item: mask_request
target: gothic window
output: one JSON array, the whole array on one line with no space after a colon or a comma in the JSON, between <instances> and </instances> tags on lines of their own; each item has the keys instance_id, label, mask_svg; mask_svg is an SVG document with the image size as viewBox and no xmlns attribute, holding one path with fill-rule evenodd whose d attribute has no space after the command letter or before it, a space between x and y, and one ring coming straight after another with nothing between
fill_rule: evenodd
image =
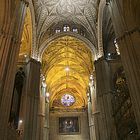
<instances>
[{"instance_id":1,"label":"gothic window","mask_svg":"<svg viewBox=\"0 0 140 140\"><path fill-rule=\"evenodd\" d=\"M71 31L78 33L78 29L77 28L73 28L73 30Z\"/></svg>"},{"instance_id":2,"label":"gothic window","mask_svg":"<svg viewBox=\"0 0 140 140\"><path fill-rule=\"evenodd\" d=\"M75 99L74 96L73 96L69 94L64 94L61 99L61 101L62 105L67 106L67 107L73 105L75 103Z\"/></svg>"},{"instance_id":3,"label":"gothic window","mask_svg":"<svg viewBox=\"0 0 140 140\"><path fill-rule=\"evenodd\" d=\"M85 36L85 33L81 28L80 33L82 36Z\"/></svg>"},{"instance_id":4,"label":"gothic window","mask_svg":"<svg viewBox=\"0 0 140 140\"><path fill-rule=\"evenodd\" d=\"M61 32L61 31L58 27L55 31L55 33L57 33Z\"/></svg>"},{"instance_id":5,"label":"gothic window","mask_svg":"<svg viewBox=\"0 0 140 140\"><path fill-rule=\"evenodd\" d=\"M16 74L15 79L13 92L12 99L10 114L9 121L10 125L16 129L17 129L19 120L19 115L20 107L21 99L23 84L25 76L25 74L23 70L23 68L19 68L19 70Z\"/></svg>"},{"instance_id":6,"label":"gothic window","mask_svg":"<svg viewBox=\"0 0 140 140\"><path fill-rule=\"evenodd\" d=\"M65 32L70 31L70 27L67 25L66 24L63 28L64 33Z\"/></svg>"}]
</instances>

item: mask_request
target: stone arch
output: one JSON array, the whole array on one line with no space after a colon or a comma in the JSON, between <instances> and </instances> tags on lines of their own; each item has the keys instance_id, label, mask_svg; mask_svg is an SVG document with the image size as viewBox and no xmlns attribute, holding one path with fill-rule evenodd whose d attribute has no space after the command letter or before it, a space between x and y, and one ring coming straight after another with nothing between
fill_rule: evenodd
<instances>
[{"instance_id":1,"label":"stone arch","mask_svg":"<svg viewBox=\"0 0 140 140\"><path fill-rule=\"evenodd\" d=\"M102 57L103 55L104 57L103 48L102 35L102 30L103 16L104 9L106 5L106 1L104 0L102 0L99 5L98 19L98 31L97 29L98 37L98 58Z\"/></svg>"},{"instance_id":2,"label":"stone arch","mask_svg":"<svg viewBox=\"0 0 140 140\"><path fill-rule=\"evenodd\" d=\"M25 20L24 21L24 25L22 33L20 48L19 54L18 61L22 62L22 61L26 60L27 56L29 58L31 56L32 46L32 37L33 39L32 30L32 19L31 12L29 7L27 7L26 12Z\"/></svg>"},{"instance_id":3,"label":"stone arch","mask_svg":"<svg viewBox=\"0 0 140 140\"><path fill-rule=\"evenodd\" d=\"M110 11L109 6L110 3L107 2L103 0L102 2L101 0L99 7L98 24L98 57L104 56L107 59L115 59L117 56L117 49L115 45L115 37L116 39L115 29L113 23L113 22Z\"/></svg>"},{"instance_id":4,"label":"stone arch","mask_svg":"<svg viewBox=\"0 0 140 140\"><path fill-rule=\"evenodd\" d=\"M30 47L30 52L28 56L29 57L35 57L37 53L36 44L36 27L35 18L35 14L33 4L30 0L29 3L29 4L26 10L26 14L24 23L23 33L24 31L26 35L26 39L27 37L29 38L25 40L27 41L23 41L26 42L28 45L25 46L29 49L28 47ZM30 22L29 20L26 22L27 19L26 18L29 18L30 17ZM28 29L24 29L26 25L27 28ZM30 29L27 27L28 26L30 26ZM23 34L22 32L22 36L23 38ZM22 46L21 44L20 49ZM28 43L29 41L30 43L30 44ZM21 42L22 44L22 41Z\"/></svg>"},{"instance_id":5,"label":"stone arch","mask_svg":"<svg viewBox=\"0 0 140 140\"><path fill-rule=\"evenodd\" d=\"M32 57L34 58L37 57L37 53L36 40L36 29L35 16L34 7L32 1L29 1L29 6L31 14L32 24L32 43L31 56Z\"/></svg>"},{"instance_id":6,"label":"stone arch","mask_svg":"<svg viewBox=\"0 0 140 140\"><path fill-rule=\"evenodd\" d=\"M87 43L87 45L91 51L92 53L93 55L94 53L95 59L94 57L95 61L97 56L97 51L93 44L87 39L84 37L78 34L69 32L64 32L62 33L58 33L51 37L45 41L44 41L40 47L38 56L38 60L40 60L41 62L42 55L45 50L46 49L48 44L52 41L60 37L67 36L65 35L71 36L83 41L86 45Z\"/></svg>"}]
</instances>

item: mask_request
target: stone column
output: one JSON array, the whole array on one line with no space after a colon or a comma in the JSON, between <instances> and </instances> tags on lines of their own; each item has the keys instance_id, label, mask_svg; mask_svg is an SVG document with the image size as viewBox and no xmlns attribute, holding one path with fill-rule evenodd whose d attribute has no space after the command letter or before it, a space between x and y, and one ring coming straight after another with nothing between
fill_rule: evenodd
<instances>
[{"instance_id":1,"label":"stone column","mask_svg":"<svg viewBox=\"0 0 140 140\"><path fill-rule=\"evenodd\" d=\"M45 107L45 117L44 130L44 139L42 140L49 140L49 100L46 100Z\"/></svg>"},{"instance_id":2,"label":"stone column","mask_svg":"<svg viewBox=\"0 0 140 140\"><path fill-rule=\"evenodd\" d=\"M39 111L40 95L40 62L37 61L33 59L30 59L26 67L26 86L24 95L25 94L26 94L25 107L23 119L23 140L41 140L39 139L40 135L39 136L40 128L39 121L40 109Z\"/></svg>"},{"instance_id":3,"label":"stone column","mask_svg":"<svg viewBox=\"0 0 140 140\"><path fill-rule=\"evenodd\" d=\"M99 109L100 114L98 114L98 118L99 132L98 130L99 136L99 140L116 140L116 138L113 134L112 136L112 131L114 130L113 125L113 118L111 112L111 102L110 85L110 70L109 66L107 62L104 58L100 58L95 62L96 78L96 82L97 86L96 86L97 106L98 111Z\"/></svg>"},{"instance_id":4,"label":"stone column","mask_svg":"<svg viewBox=\"0 0 140 140\"><path fill-rule=\"evenodd\" d=\"M43 140L44 136L44 130L45 116L45 97L41 95L40 96L39 105L38 118L38 130L37 130L39 135L39 139L37 140Z\"/></svg>"},{"instance_id":5,"label":"stone column","mask_svg":"<svg viewBox=\"0 0 140 140\"><path fill-rule=\"evenodd\" d=\"M89 124L90 136L90 140L96 140L95 127L94 119L92 115L92 105L90 101L88 101L88 118Z\"/></svg>"},{"instance_id":6,"label":"stone column","mask_svg":"<svg viewBox=\"0 0 140 140\"><path fill-rule=\"evenodd\" d=\"M139 133L140 135L140 84L139 86L140 80L140 20L139 16L140 10L138 6L136 6L140 4L140 1L135 1L137 0L131 1L126 0L125 3L125 7L123 4L120 0L118 1L114 0L107 6L109 6L115 31L117 37L117 41L120 51L122 63L126 74L126 76L128 83L128 87L130 92L130 96L132 101L133 109L134 107L134 112L137 124ZM117 22L116 20L117 18Z\"/></svg>"},{"instance_id":7,"label":"stone column","mask_svg":"<svg viewBox=\"0 0 140 140\"><path fill-rule=\"evenodd\" d=\"M1 27L0 36L0 81L0 115L0 135L2 140L6 140L7 138L7 130L9 117L11 104L13 89L15 75L16 69L16 64L19 51L21 37L23 28L24 20L26 12L27 3L24 1L18 1L15 5L14 9L6 8L9 7L7 6L12 7L10 2L6 2L5 7L5 16L6 16L4 21L5 21Z\"/></svg>"}]
</instances>

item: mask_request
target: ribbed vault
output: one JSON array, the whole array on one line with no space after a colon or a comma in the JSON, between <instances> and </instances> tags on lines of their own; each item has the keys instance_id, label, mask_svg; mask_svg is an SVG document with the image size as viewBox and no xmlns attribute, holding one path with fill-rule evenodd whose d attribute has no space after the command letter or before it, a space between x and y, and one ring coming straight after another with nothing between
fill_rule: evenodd
<instances>
[{"instance_id":1,"label":"ribbed vault","mask_svg":"<svg viewBox=\"0 0 140 140\"><path fill-rule=\"evenodd\" d=\"M46 38L47 31L51 26L56 25L60 22L68 23L72 22L76 24L82 25L85 28L92 38L93 43L97 45L96 31L97 12L97 10L98 0L33 0L34 7L35 11L36 20L37 32L37 42L39 46L41 42L40 41L44 39L42 38Z\"/></svg>"},{"instance_id":2,"label":"ribbed vault","mask_svg":"<svg viewBox=\"0 0 140 140\"><path fill-rule=\"evenodd\" d=\"M51 107L56 107L56 108L60 107L64 107L61 103L61 99L63 95L67 93L75 97L76 102L71 106L68 108L77 108L86 107L87 103L87 98L86 94L89 81L89 77L91 73L92 75L93 69L93 62L92 58L94 58L94 57L89 49L84 42L81 41L74 37L68 36L58 38L50 43L49 44L46 50L44 51L42 59L42 71L46 78L47 88L47 89L50 94L50 101Z\"/></svg>"}]
</instances>

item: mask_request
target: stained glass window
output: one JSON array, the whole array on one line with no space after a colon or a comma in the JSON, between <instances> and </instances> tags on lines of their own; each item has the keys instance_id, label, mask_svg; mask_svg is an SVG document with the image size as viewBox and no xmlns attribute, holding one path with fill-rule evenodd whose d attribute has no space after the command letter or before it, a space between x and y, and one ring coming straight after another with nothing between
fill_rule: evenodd
<instances>
[{"instance_id":1,"label":"stained glass window","mask_svg":"<svg viewBox=\"0 0 140 140\"><path fill-rule=\"evenodd\" d=\"M66 25L63 27L64 32L69 31L70 31L70 27Z\"/></svg>"},{"instance_id":2,"label":"stained glass window","mask_svg":"<svg viewBox=\"0 0 140 140\"><path fill-rule=\"evenodd\" d=\"M77 28L73 28L73 32L74 32L78 33L78 29Z\"/></svg>"},{"instance_id":3,"label":"stained glass window","mask_svg":"<svg viewBox=\"0 0 140 140\"><path fill-rule=\"evenodd\" d=\"M69 94L64 94L61 99L61 103L65 106L70 106L74 104L75 103L75 99L74 96L73 96Z\"/></svg>"},{"instance_id":4,"label":"stained glass window","mask_svg":"<svg viewBox=\"0 0 140 140\"><path fill-rule=\"evenodd\" d=\"M60 29L56 29L55 32L58 33L62 31Z\"/></svg>"}]
</instances>

